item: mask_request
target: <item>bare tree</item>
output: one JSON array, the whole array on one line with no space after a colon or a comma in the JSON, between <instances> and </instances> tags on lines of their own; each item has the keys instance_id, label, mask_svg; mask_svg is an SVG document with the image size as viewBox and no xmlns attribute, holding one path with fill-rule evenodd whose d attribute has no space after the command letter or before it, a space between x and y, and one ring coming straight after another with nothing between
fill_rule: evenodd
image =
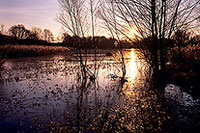
<instances>
[{"instance_id":1,"label":"bare tree","mask_svg":"<svg viewBox=\"0 0 200 133\"><path fill-rule=\"evenodd\" d=\"M85 6L84 8L85 0L58 0L60 6L61 12L57 18L58 22L60 22L72 35L81 37L85 37L85 33L86 35L88 31L87 22L87 13L85 11Z\"/></svg>"},{"instance_id":2,"label":"bare tree","mask_svg":"<svg viewBox=\"0 0 200 133\"><path fill-rule=\"evenodd\" d=\"M87 14L85 10L86 9L84 3L85 5L85 0L58 0L60 6L61 12L57 18L57 21L63 25L67 30L68 32L74 36L74 39L76 39L76 50L78 51L78 55L80 62L80 66L82 75L83 83L82 81L82 86L85 87L87 76L87 67L86 69L87 63L87 58L84 60L82 56L82 44L85 42L82 42L81 37L86 37L84 36L88 33L87 20ZM86 52L87 54L87 51Z\"/></svg>"},{"instance_id":3,"label":"bare tree","mask_svg":"<svg viewBox=\"0 0 200 133\"><path fill-rule=\"evenodd\" d=\"M44 29L44 30L42 34L43 40L44 40L48 42L53 42L54 41L54 37L52 32L48 29Z\"/></svg>"},{"instance_id":4,"label":"bare tree","mask_svg":"<svg viewBox=\"0 0 200 133\"><path fill-rule=\"evenodd\" d=\"M198 0L139 0L105 0L105 3L101 12L104 14L104 17L101 16L104 20L107 26L109 25L109 30L116 31L122 36L126 37L131 42L138 47L143 56L149 63L153 67L154 73L158 77L164 73L167 56L168 45L165 40L166 39L173 38L175 32L183 28L191 29L197 27L196 21L198 20L199 16L196 15L196 10L199 6L200 1ZM133 28L139 33L133 38L127 35L127 31ZM135 39L136 40L140 41L150 37L150 41L146 41L145 45L140 45L140 43L136 43ZM113 12L112 8L115 8L115 12Z\"/></svg>"},{"instance_id":5,"label":"bare tree","mask_svg":"<svg viewBox=\"0 0 200 133\"><path fill-rule=\"evenodd\" d=\"M89 6L90 15L91 23L91 28L92 40L92 44L94 48L95 51L94 52L95 59L94 60L94 68L95 66L94 73L94 78L96 78L98 74L98 70L100 69L96 68L101 65L97 64L97 43L95 39L95 34L96 30L95 32L96 28L95 30L97 24L96 23L96 19L95 15L100 7L101 4L100 1L96 0L89 0L89 4L88 2Z\"/></svg>"},{"instance_id":6,"label":"bare tree","mask_svg":"<svg viewBox=\"0 0 200 133\"><path fill-rule=\"evenodd\" d=\"M2 24L0 26L0 35L6 34L4 33L5 31L5 26L6 25Z\"/></svg>"},{"instance_id":7,"label":"bare tree","mask_svg":"<svg viewBox=\"0 0 200 133\"><path fill-rule=\"evenodd\" d=\"M20 24L19 25L15 25L10 28L9 31L10 35L18 39L27 39L29 37L30 31L26 29L24 25Z\"/></svg>"},{"instance_id":8,"label":"bare tree","mask_svg":"<svg viewBox=\"0 0 200 133\"><path fill-rule=\"evenodd\" d=\"M41 40L42 38L42 29L40 28L35 27L31 28L31 33L36 40Z\"/></svg>"},{"instance_id":9,"label":"bare tree","mask_svg":"<svg viewBox=\"0 0 200 133\"><path fill-rule=\"evenodd\" d=\"M63 41L63 39L62 35L58 35L55 40L57 43L58 41L58 43Z\"/></svg>"},{"instance_id":10,"label":"bare tree","mask_svg":"<svg viewBox=\"0 0 200 133\"><path fill-rule=\"evenodd\" d=\"M3 60L2 56L0 52L0 82L1 82L3 78L2 77L1 72L3 69L3 67L2 67L4 63L4 58ZM3 35L4 33L4 29L5 25L3 24L1 24L0 29L0 35Z\"/></svg>"},{"instance_id":11,"label":"bare tree","mask_svg":"<svg viewBox=\"0 0 200 133\"><path fill-rule=\"evenodd\" d=\"M102 10L98 12L98 13L100 17L104 22L105 27L103 28L106 28L109 32L111 37L112 37L114 44L117 48L119 51L121 58L121 64L122 64L121 68L122 72L122 76L121 77L122 81L125 81L126 71L125 59L124 58L123 49L121 43L120 33L117 28L117 19L116 10L117 12L116 8L115 8L113 3L111 1L110 5L107 5L106 7L102 5ZM104 9L109 8L109 13L107 15L107 10ZM111 19L112 21L112 26L111 23Z\"/></svg>"}]
</instances>

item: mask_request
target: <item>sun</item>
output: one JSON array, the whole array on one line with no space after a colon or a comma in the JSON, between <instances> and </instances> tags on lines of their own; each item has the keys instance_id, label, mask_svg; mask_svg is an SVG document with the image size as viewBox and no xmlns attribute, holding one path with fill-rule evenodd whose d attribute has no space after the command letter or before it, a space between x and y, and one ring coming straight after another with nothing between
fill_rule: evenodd
<instances>
[{"instance_id":1,"label":"sun","mask_svg":"<svg viewBox=\"0 0 200 133\"><path fill-rule=\"evenodd\" d=\"M135 37L140 35L139 34L135 27L131 27L128 31L129 32L127 32L129 37L132 38L137 38Z\"/></svg>"}]
</instances>

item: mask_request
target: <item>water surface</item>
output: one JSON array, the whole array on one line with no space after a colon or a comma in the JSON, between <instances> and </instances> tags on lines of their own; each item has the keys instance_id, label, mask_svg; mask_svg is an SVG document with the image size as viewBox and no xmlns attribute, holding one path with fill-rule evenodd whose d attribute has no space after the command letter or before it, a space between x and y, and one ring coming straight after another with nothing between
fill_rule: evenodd
<instances>
[{"instance_id":1,"label":"water surface","mask_svg":"<svg viewBox=\"0 0 200 133\"><path fill-rule=\"evenodd\" d=\"M178 131L184 123L188 128L195 123L195 128L198 127L199 109L199 100L194 101L190 95L183 92L173 84L166 85L165 94L161 95L156 91L149 89L145 81L147 80L149 71L147 63L143 60L137 58L136 51L132 50L125 50L124 53L127 72L126 75L127 82L121 84L121 55L116 51L112 51L113 56L106 56L107 51L98 52L97 58L98 74L97 82L87 80L86 88L81 86L81 74L79 60L76 54L63 56L37 57L10 59L6 60L3 67L2 76L5 80L0 85L0 127L3 132L12 131L41 131L62 130L61 127L67 130L77 131L80 130L86 131L125 130L134 132L137 131L141 132L148 131L160 131L166 127L170 127L174 125L165 124L171 120L176 120ZM88 71L94 72L94 54L87 54L83 59L87 58L87 65ZM167 107L163 107L163 99L170 103ZM173 110L174 116L168 113ZM182 113L180 110L186 110ZM193 109L188 110L189 107ZM191 122L185 122L189 120Z\"/></svg>"}]
</instances>

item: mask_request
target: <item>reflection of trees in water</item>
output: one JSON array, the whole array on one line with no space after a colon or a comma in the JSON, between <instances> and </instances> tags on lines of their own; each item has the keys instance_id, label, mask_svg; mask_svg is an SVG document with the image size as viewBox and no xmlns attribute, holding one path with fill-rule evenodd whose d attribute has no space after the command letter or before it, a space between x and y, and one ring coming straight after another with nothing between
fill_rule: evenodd
<instances>
[{"instance_id":1,"label":"reflection of trees in water","mask_svg":"<svg viewBox=\"0 0 200 133\"><path fill-rule=\"evenodd\" d=\"M3 69L4 60L1 58L1 54L0 57L0 82L2 80L2 76L1 72Z\"/></svg>"},{"instance_id":2,"label":"reflection of trees in water","mask_svg":"<svg viewBox=\"0 0 200 133\"><path fill-rule=\"evenodd\" d=\"M164 109L162 109L162 103L158 96L157 96L156 92L143 89L139 88L139 89L135 88L135 89L128 91L130 93L126 94L122 101L120 107L119 105L114 108L112 114L110 114L109 120L105 126L105 130L111 131L114 130L119 131L124 130L122 131L136 132L140 132L157 131L155 132L161 131L161 129L163 122L167 119L167 115Z\"/></svg>"},{"instance_id":3,"label":"reflection of trees in water","mask_svg":"<svg viewBox=\"0 0 200 133\"><path fill-rule=\"evenodd\" d=\"M75 116L73 116L75 121L71 121L71 126L66 126L65 129L71 131L87 131L85 132L94 131L126 131L133 132L156 131L162 131L162 127L164 122L168 119L168 115L167 115L165 110L162 106L162 101L161 94L159 97L158 92L147 89L146 88L133 85L132 86L130 82L122 84L119 78L104 88L101 87L97 84L88 80L85 88L81 87L77 87L76 95L76 101Z\"/></svg>"},{"instance_id":4,"label":"reflection of trees in water","mask_svg":"<svg viewBox=\"0 0 200 133\"><path fill-rule=\"evenodd\" d=\"M83 89L82 86L79 88L75 88L77 89L76 94L76 101L75 116L71 117L75 117L75 121L71 121L72 127L68 127L67 126L68 130L86 131L94 130L95 131L101 131L108 119L108 116L114 104L115 103L119 100L120 96L119 95L123 86L120 81L113 82L112 84L104 88L102 88L95 83L90 81L89 81L87 85L87 88Z\"/></svg>"},{"instance_id":5,"label":"reflection of trees in water","mask_svg":"<svg viewBox=\"0 0 200 133\"><path fill-rule=\"evenodd\" d=\"M62 130L69 131L83 131L87 132L94 131L103 131L107 130L109 131L113 130L118 131L122 130L133 131L140 131L146 130L151 127L146 124L146 120L151 122L151 117L156 124L151 128L158 128L157 124L158 116L162 118L161 112L157 114L154 112L162 110L158 99L156 93L141 89L136 82L133 86L131 82L121 83L119 76L114 77L105 75L117 71L121 63L113 62L114 63L106 62L102 62L100 73L103 73L102 77L95 82L93 82L87 78L84 82L79 78L81 74L78 63L73 63L62 61L49 61L45 62L43 61L39 63L27 62L26 65L20 66L23 62L15 64L12 68L12 73L17 72L21 83L23 84L25 89L19 90L26 92L21 94L26 98L34 96L45 98L47 101L35 99L31 99L27 101L23 101L22 95L18 98L26 105L26 110L34 110L35 108L40 109L44 107L50 109L50 110L45 110L49 113L53 106L53 113L50 113L51 117L50 121L61 122L58 131L62 126ZM12 106L20 107L20 103L11 105ZM34 104L34 108L32 108L32 101L39 104ZM42 114L40 119L47 119ZM19 112L23 112L25 109L22 108ZM43 103L47 103L50 105L43 105ZM25 104L31 102L29 106ZM153 117L153 113L155 113L156 117ZM145 124L148 127L143 128ZM60 103L60 107L56 105ZM130 128L126 128L127 124ZM120 72L113 74L120 74ZM38 93L40 94L34 94L34 92ZM16 74L11 75L14 77ZM27 86L25 84L29 82ZM53 101L49 100L47 99L52 99ZM50 129L44 129L45 131Z\"/></svg>"},{"instance_id":6,"label":"reflection of trees in water","mask_svg":"<svg viewBox=\"0 0 200 133\"><path fill-rule=\"evenodd\" d=\"M101 95L102 88L98 88L95 84L92 84L85 90L78 88L77 91L76 113L75 124L72 120L72 126L68 126L64 127L68 130L75 131L123 131L135 132L154 131L161 131L163 124L167 118L166 111L162 107L162 103L161 96L158 96L157 92L142 88L133 88L129 87L126 83L122 84L120 81L116 81L116 82L108 86L110 87L105 87L104 94L105 95Z\"/></svg>"},{"instance_id":7,"label":"reflection of trees in water","mask_svg":"<svg viewBox=\"0 0 200 133\"><path fill-rule=\"evenodd\" d=\"M132 81L127 83L122 84L119 79L112 83L114 84L110 84L103 89L90 82L85 91L88 93L81 90L77 102L77 122L75 126L76 131L126 131L133 132L156 131L162 131L162 126L166 119L168 119L165 109L162 108L162 100L161 96L158 96L156 91L151 91L143 87L148 87L143 82L143 86L138 78L134 85ZM139 73L141 77L142 79L144 75L149 75L148 71L146 73L142 73L142 69L148 69L146 65L141 65L140 67L141 71ZM88 103L93 103L94 107L88 104L83 104L88 102L88 98L92 100ZM94 98L95 99L91 99L92 94L90 93L94 93ZM102 96L101 91L105 91ZM141 84L143 88L139 86ZM93 89L93 92L89 91ZM84 96L85 98L85 102L84 101Z\"/></svg>"}]
</instances>

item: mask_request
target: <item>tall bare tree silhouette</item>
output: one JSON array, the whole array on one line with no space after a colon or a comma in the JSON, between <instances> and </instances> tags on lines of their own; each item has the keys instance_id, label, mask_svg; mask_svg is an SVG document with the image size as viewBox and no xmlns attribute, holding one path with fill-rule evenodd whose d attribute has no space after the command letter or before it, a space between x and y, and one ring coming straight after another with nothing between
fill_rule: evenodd
<instances>
[{"instance_id":1,"label":"tall bare tree silhouette","mask_svg":"<svg viewBox=\"0 0 200 133\"><path fill-rule=\"evenodd\" d=\"M74 39L77 39L74 42L76 46L75 45L77 52L78 50L78 56L80 61L80 65L82 76L83 85L81 86L85 86L87 81L86 78L87 80L87 57L84 61L82 54L83 52L82 45L84 42L79 38L83 37L81 38L85 37L89 29L87 26L88 26L87 19L87 14L84 6L85 2L85 0L58 0L60 6L61 12L58 16L57 19L57 21L63 25L74 37ZM88 52L86 51L85 51L86 53Z\"/></svg>"},{"instance_id":2,"label":"tall bare tree silhouette","mask_svg":"<svg viewBox=\"0 0 200 133\"><path fill-rule=\"evenodd\" d=\"M200 0L191 0L193 1L187 0L105 0L101 11L104 15L103 19L106 23L110 27L109 30L116 31L122 35L139 48L139 49L143 56L153 69L153 77L156 77L161 80L160 77L164 77L163 76L165 72L166 61L168 54L169 47L167 43L165 43L165 39L173 38L175 32L183 28L188 29L194 28L198 26L197 20L199 19L199 15L195 13L199 7ZM134 27L138 33L135 38L131 38L127 35L127 31ZM141 46L139 43L135 43L135 40L142 40L146 38L150 38L151 39ZM113 12L112 7L115 8L115 12Z\"/></svg>"}]
</instances>

